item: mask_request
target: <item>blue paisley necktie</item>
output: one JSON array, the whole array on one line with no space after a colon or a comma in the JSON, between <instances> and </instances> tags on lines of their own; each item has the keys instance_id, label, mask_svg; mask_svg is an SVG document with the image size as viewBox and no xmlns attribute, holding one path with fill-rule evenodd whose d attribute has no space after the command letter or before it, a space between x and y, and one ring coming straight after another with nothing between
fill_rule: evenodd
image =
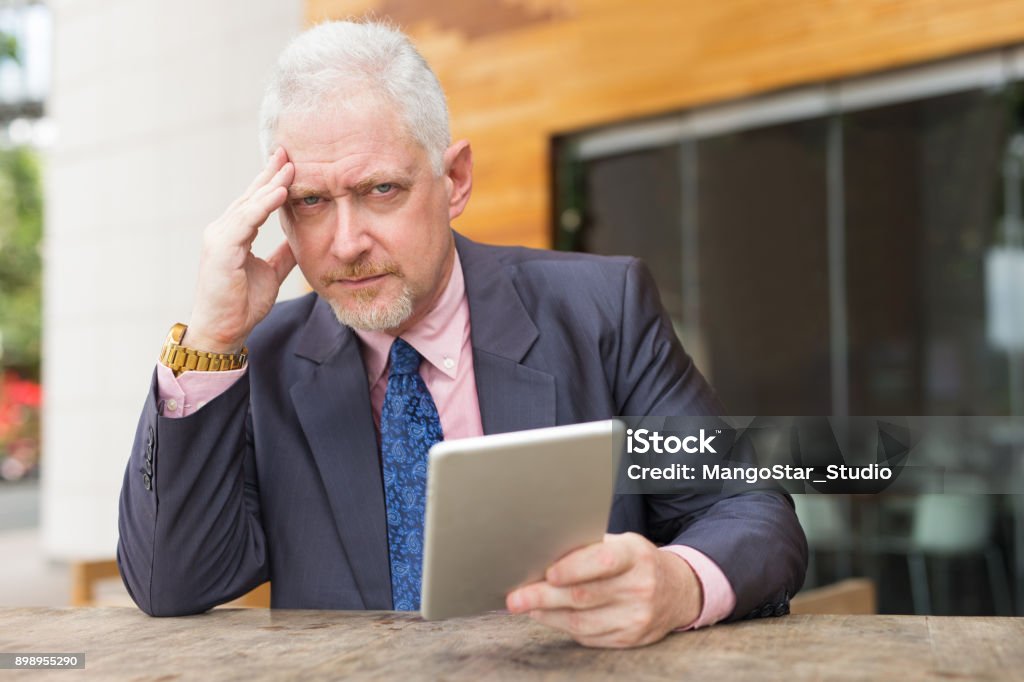
<instances>
[{"instance_id":1,"label":"blue paisley necktie","mask_svg":"<svg viewBox=\"0 0 1024 682\"><path fill-rule=\"evenodd\" d=\"M428 450L437 442L444 440L436 406L418 370L421 362L421 355L403 339L396 338L390 350L391 367L381 417L382 467L385 493L393 602L394 610L419 610L420 600Z\"/></svg>"}]
</instances>

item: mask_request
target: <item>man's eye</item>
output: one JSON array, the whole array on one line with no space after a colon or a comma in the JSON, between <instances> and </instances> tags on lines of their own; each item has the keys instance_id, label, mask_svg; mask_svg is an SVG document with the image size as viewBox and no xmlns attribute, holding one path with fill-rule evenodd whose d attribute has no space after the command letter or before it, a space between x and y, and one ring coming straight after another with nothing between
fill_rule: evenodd
<instances>
[{"instance_id":1,"label":"man's eye","mask_svg":"<svg viewBox=\"0 0 1024 682\"><path fill-rule=\"evenodd\" d=\"M317 204L320 200L320 198L316 196L306 196L301 199L302 203L307 206L313 206Z\"/></svg>"},{"instance_id":2,"label":"man's eye","mask_svg":"<svg viewBox=\"0 0 1024 682\"><path fill-rule=\"evenodd\" d=\"M373 189L374 192L380 194L385 194L391 191L394 185L390 183L383 183L376 185Z\"/></svg>"}]
</instances>

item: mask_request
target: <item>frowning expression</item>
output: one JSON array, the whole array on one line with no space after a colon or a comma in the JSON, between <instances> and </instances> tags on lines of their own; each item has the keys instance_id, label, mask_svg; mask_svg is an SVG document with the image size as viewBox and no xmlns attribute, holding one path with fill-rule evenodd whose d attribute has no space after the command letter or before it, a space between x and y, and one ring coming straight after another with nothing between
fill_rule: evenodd
<instances>
[{"instance_id":1,"label":"frowning expression","mask_svg":"<svg viewBox=\"0 0 1024 682\"><path fill-rule=\"evenodd\" d=\"M283 116L275 136L296 168L281 220L296 260L310 285L330 303L340 321L356 328L385 329L399 335L429 311L446 284L454 259L454 244L449 221L461 213L470 193L471 158L468 143L456 143L444 153L444 171L437 176L425 149L409 134L395 108L378 98L364 95L358 102L312 114Z\"/></svg>"}]
</instances>

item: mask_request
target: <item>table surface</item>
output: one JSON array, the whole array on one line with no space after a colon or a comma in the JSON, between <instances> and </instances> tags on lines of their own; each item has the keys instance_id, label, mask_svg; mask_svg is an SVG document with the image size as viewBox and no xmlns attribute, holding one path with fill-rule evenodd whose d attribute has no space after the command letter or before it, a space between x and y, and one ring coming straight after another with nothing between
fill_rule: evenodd
<instances>
[{"instance_id":1,"label":"table surface","mask_svg":"<svg viewBox=\"0 0 1024 682\"><path fill-rule=\"evenodd\" d=\"M199 616L153 619L133 608L0 608L0 653L85 653L85 670L0 672L2 678L71 680L274 679L330 680L350 677L364 679L560 679L565 678L639 680L691 679L814 680L1024 679L1024 618L980 617L852 616L787 616L717 626L694 632L673 634L658 644L635 650L600 650L581 647L566 637L523 618L500 613L430 623L408 613L218 609Z\"/></svg>"}]
</instances>

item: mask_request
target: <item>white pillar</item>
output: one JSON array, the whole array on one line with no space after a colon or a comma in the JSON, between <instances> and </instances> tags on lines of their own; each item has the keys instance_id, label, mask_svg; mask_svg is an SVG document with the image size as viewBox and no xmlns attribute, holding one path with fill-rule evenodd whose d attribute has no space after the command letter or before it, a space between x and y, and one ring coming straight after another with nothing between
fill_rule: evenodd
<instances>
[{"instance_id":1,"label":"white pillar","mask_svg":"<svg viewBox=\"0 0 1024 682\"><path fill-rule=\"evenodd\" d=\"M303 0L248 2L240 0L60 0L54 2L54 78L49 113L57 128L57 140L47 154L44 177L46 194L44 312L43 544L56 559L113 558L116 546L118 494L138 417L160 347L171 324L189 318L202 230L247 186L262 164L257 138L257 113L264 79L278 52L303 26ZM255 251L264 256L282 239L280 229L273 218L262 230ZM287 299L304 291L297 269L281 293Z\"/></svg>"}]
</instances>

